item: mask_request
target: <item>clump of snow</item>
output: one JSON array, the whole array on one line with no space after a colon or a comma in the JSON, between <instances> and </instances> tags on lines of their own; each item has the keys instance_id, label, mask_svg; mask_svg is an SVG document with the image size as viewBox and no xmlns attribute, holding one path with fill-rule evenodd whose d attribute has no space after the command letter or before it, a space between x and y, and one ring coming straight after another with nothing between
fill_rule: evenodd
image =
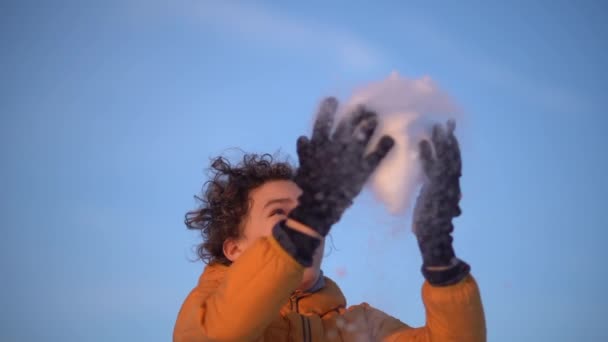
<instances>
[{"instance_id":1,"label":"clump of snow","mask_svg":"<svg viewBox=\"0 0 608 342\"><path fill-rule=\"evenodd\" d=\"M461 112L451 99L428 75L417 79L410 79L400 76L397 72L393 72L387 79L381 81L368 84L354 91L350 99L340 105L337 116L337 121L351 113L356 106L363 105L379 114L379 124L369 148L372 148L382 135L389 134L395 139L395 146L370 179L369 184L374 193L387 207L391 214L402 214L410 208L421 179L421 172L417 154L419 141L428 137L433 123L444 122L451 118L457 118Z\"/></svg>"}]
</instances>

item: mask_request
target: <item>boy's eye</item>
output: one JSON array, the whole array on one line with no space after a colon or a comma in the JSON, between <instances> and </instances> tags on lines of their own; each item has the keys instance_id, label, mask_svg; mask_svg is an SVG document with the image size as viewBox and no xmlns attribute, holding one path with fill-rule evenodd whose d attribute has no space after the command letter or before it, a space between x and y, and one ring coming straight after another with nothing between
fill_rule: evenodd
<instances>
[{"instance_id":1,"label":"boy's eye","mask_svg":"<svg viewBox=\"0 0 608 342\"><path fill-rule=\"evenodd\" d=\"M286 211L285 210L281 208L277 208L272 211L271 212L269 216L269 217L272 216L279 214L277 215L286 215Z\"/></svg>"}]
</instances>

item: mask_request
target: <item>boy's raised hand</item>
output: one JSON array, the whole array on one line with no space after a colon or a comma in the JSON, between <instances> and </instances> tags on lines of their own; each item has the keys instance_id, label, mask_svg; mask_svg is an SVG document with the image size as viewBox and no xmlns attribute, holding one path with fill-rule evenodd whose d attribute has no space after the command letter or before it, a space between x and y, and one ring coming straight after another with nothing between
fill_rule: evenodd
<instances>
[{"instance_id":1,"label":"boy's raised hand","mask_svg":"<svg viewBox=\"0 0 608 342\"><path fill-rule=\"evenodd\" d=\"M299 205L288 215L293 219L313 228L322 236L326 236L332 225L338 221L343 213L352 203L371 174L394 145L394 140L388 136L383 136L373 150L366 155L365 152L377 125L377 114L360 106L351 114L342 119L332 134L334 119L338 104L334 97L324 99L320 106L310 139L304 136L300 137L297 142L297 151L300 164L294 180L303 192L299 199Z\"/></svg>"},{"instance_id":2,"label":"boy's raised hand","mask_svg":"<svg viewBox=\"0 0 608 342\"><path fill-rule=\"evenodd\" d=\"M419 143L420 158L425 179L414 209L414 216L413 229L416 236L423 259L423 275L432 283L436 285L449 285L459 281L469 273L469 265L456 258L452 244L453 219L461 214L459 203L461 197L460 180L462 163L458 141L454 134L455 122L450 120L446 126L437 124L433 127L431 141L424 140Z\"/></svg>"}]
</instances>

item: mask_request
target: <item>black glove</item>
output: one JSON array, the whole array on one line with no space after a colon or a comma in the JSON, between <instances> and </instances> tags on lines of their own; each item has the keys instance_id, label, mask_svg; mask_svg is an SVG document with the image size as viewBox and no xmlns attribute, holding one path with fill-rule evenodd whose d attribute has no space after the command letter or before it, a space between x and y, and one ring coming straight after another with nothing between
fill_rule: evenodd
<instances>
[{"instance_id":1,"label":"black glove","mask_svg":"<svg viewBox=\"0 0 608 342\"><path fill-rule=\"evenodd\" d=\"M305 135L298 139L297 150L300 165L294 180L303 191L299 199L299 204L288 216L314 229L322 236L326 236L332 225L338 221L345 210L352 204L353 200L360 192L367 179L394 145L394 140L388 136L383 136L374 150L365 156L365 151L377 124L377 114L360 106L352 114L342 119L333 133L331 133L334 117L338 104L336 98L327 98L321 104L310 141Z\"/></svg>"},{"instance_id":2,"label":"black glove","mask_svg":"<svg viewBox=\"0 0 608 342\"><path fill-rule=\"evenodd\" d=\"M469 273L470 267L462 261L456 258L452 244L453 219L461 214L459 204L461 193L459 180L461 176L461 159L458 141L454 135L455 123L450 120L447 124L447 129L438 124L433 127L431 142L424 140L419 143L420 156L425 177L425 181L415 205L413 226L423 258L422 273L430 283L437 285L449 285L460 281ZM443 270L436 270L438 266Z\"/></svg>"}]
</instances>

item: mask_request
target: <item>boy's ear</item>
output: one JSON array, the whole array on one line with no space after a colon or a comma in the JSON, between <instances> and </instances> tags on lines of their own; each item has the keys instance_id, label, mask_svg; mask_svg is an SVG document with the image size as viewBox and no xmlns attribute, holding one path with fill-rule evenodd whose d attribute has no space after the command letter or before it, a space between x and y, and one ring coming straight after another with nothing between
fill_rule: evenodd
<instances>
[{"instance_id":1,"label":"boy's ear","mask_svg":"<svg viewBox=\"0 0 608 342\"><path fill-rule=\"evenodd\" d=\"M233 262L238 258L242 252L242 248L241 250L239 243L233 238L229 238L224 241L223 246L223 252L227 259Z\"/></svg>"}]
</instances>

